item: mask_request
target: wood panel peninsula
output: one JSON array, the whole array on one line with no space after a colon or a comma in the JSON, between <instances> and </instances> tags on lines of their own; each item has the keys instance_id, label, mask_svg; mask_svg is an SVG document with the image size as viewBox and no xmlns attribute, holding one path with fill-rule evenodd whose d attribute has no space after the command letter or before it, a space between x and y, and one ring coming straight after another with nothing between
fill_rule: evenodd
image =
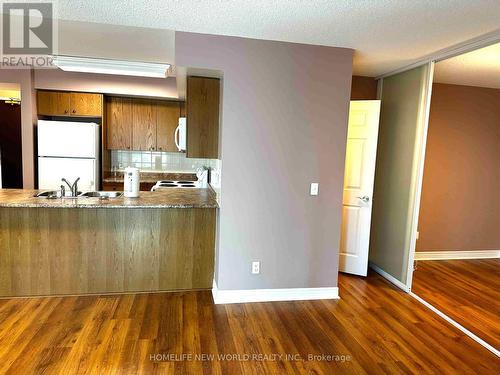
<instances>
[{"instance_id":1,"label":"wood panel peninsula","mask_svg":"<svg viewBox=\"0 0 500 375\"><path fill-rule=\"evenodd\" d=\"M19 296L138 292L201 289L211 289L213 277L217 202L212 189L176 189L151 192L141 192L141 198L116 198L104 200L97 198L59 198L55 199L35 198L36 190L16 190L0 189L0 297Z\"/></svg>"}]
</instances>

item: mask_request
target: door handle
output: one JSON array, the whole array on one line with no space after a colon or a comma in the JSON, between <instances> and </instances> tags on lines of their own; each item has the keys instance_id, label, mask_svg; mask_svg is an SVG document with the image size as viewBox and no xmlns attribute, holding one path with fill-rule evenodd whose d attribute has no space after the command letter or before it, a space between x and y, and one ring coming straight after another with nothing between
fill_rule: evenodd
<instances>
[{"instance_id":1,"label":"door handle","mask_svg":"<svg viewBox=\"0 0 500 375\"><path fill-rule=\"evenodd\" d=\"M361 200L366 203L368 203L370 201L370 197L368 196L357 196L356 198L360 199Z\"/></svg>"}]
</instances>

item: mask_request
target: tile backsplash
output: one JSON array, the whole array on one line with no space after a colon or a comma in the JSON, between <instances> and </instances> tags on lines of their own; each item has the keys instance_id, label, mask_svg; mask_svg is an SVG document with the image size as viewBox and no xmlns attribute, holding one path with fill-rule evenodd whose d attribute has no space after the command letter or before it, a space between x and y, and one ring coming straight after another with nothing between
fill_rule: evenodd
<instances>
[{"instance_id":1,"label":"tile backsplash","mask_svg":"<svg viewBox=\"0 0 500 375\"><path fill-rule=\"evenodd\" d=\"M218 168L219 164L217 159L203 159L187 158L185 153L173 153L150 151L124 151L119 150L115 151L111 151L111 164L112 170L122 171L129 166L138 168L142 171L149 172L194 172L197 168L205 166L214 169Z\"/></svg>"},{"instance_id":2,"label":"tile backsplash","mask_svg":"<svg viewBox=\"0 0 500 375\"><path fill-rule=\"evenodd\" d=\"M191 173L195 172L198 168L203 166L211 168L211 185L216 193L217 200L221 205L221 187L222 161L217 159L203 159L187 158L185 153L171 153L151 151L129 151L113 150L111 153L111 165L112 171L122 171L129 166L139 168L141 172L168 172Z\"/></svg>"}]
</instances>

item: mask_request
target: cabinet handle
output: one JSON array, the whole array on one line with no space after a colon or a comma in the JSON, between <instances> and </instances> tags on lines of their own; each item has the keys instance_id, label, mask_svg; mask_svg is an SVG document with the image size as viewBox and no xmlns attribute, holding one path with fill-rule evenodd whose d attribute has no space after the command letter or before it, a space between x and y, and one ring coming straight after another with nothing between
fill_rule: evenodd
<instances>
[{"instance_id":1,"label":"cabinet handle","mask_svg":"<svg viewBox=\"0 0 500 375\"><path fill-rule=\"evenodd\" d=\"M159 147L160 152L162 149L162 147Z\"/></svg>"},{"instance_id":2,"label":"cabinet handle","mask_svg":"<svg viewBox=\"0 0 500 375\"><path fill-rule=\"evenodd\" d=\"M73 108L72 113L76 113L76 110L74 109Z\"/></svg>"},{"instance_id":3,"label":"cabinet handle","mask_svg":"<svg viewBox=\"0 0 500 375\"><path fill-rule=\"evenodd\" d=\"M130 149L130 146L127 146L127 149Z\"/></svg>"},{"instance_id":4,"label":"cabinet handle","mask_svg":"<svg viewBox=\"0 0 500 375\"><path fill-rule=\"evenodd\" d=\"M68 110L64 110L64 113L67 114L68 112Z\"/></svg>"}]
</instances>

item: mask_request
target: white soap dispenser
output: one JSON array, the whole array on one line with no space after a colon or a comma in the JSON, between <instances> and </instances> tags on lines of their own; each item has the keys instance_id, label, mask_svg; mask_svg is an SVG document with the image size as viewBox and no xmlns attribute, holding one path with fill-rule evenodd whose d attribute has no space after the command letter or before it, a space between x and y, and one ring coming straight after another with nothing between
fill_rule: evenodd
<instances>
[{"instance_id":1,"label":"white soap dispenser","mask_svg":"<svg viewBox=\"0 0 500 375\"><path fill-rule=\"evenodd\" d=\"M139 168L127 167L124 173L124 196L130 198L134 198L139 197L139 189L140 185Z\"/></svg>"}]
</instances>

